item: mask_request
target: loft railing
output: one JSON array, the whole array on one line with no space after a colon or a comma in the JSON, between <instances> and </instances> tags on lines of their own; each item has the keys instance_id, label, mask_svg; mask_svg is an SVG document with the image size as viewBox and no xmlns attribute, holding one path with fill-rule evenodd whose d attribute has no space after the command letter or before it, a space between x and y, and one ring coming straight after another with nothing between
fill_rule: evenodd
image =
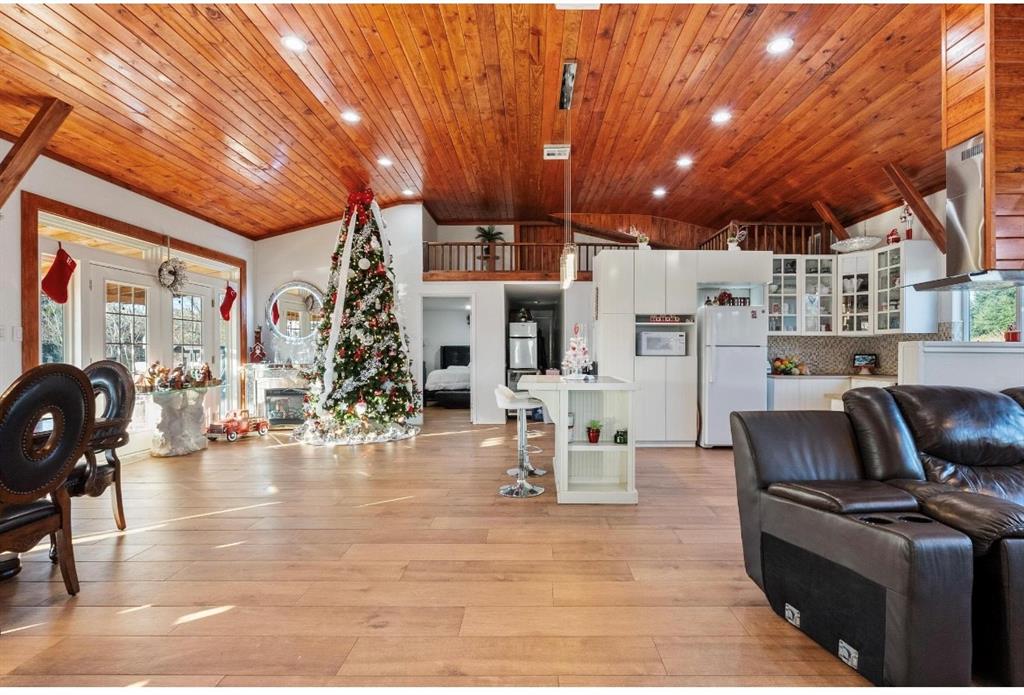
<instances>
[{"instance_id":1,"label":"loft railing","mask_svg":"<svg viewBox=\"0 0 1024 695\"><path fill-rule=\"evenodd\" d=\"M425 280L466 279L557 279L563 244L559 242L471 242L423 242L423 271ZM578 275L583 279L588 279L593 269L593 260L600 251L606 249L636 249L634 244L620 244L578 243Z\"/></svg>"},{"instance_id":2,"label":"loft railing","mask_svg":"<svg viewBox=\"0 0 1024 695\"><path fill-rule=\"evenodd\" d=\"M831 253L830 246L836 239L830 227L822 223L749 222L733 221L727 225L699 245L700 250L727 250L727 240L742 229L747 230L747 238L739 245L742 249L771 251L778 254L796 254Z\"/></svg>"}]
</instances>

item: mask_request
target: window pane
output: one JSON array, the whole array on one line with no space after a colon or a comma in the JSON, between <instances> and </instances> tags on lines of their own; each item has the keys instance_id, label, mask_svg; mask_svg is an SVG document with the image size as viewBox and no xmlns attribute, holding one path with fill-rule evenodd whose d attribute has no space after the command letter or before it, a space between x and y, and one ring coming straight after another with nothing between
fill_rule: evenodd
<instances>
[{"instance_id":1,"label":"window pane","mask_svg":"<svg viewBox=\"0 0 1024 695\"><path fill-rule=\"evenodd\" d=\"M1017 322L1016 289L1011 287L999 290L976 291L970 293L970 341L1002 341L1007 330Z\"/></svg>"}]
</instances>

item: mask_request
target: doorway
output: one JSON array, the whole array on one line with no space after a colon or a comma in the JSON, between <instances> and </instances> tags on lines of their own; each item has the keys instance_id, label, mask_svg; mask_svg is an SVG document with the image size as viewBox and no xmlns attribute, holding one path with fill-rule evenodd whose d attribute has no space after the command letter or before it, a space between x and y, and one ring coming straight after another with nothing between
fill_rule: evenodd
<instances>
[{"instance_id":1,"label":"doorway","mask_svg":"<svg viewBox=\"0 0 1024 695\"><path fill-rule=\"evenodd\" d=\"M472 422L472 373L471 369L472 319L473 298L466 296L425 296L422 301L423 351L423 377L424 419L443 416L447 419L454 417Z\"/></svg>"}]
</instances>

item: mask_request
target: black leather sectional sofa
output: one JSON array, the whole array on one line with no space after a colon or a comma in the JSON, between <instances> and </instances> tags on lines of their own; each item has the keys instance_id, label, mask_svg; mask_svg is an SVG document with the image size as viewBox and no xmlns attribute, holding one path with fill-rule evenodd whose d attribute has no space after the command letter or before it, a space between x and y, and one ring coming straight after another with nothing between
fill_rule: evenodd
<instances>
[{"instance_id":1,"label":"black leather sectional sofa","mask_svg":"<svg viewBox=\"0 0 1024 695\"><path fill-rule=\"evenodd\" d=\"M900 386L849 390L844 396L845 411L741 412L731 415L745 566L749 575L764 591L774 610L874 683L890 685L969 685L972 681L1024 686L1024 387L999 393L954 387Z\"/></svg>"}]
</instances>

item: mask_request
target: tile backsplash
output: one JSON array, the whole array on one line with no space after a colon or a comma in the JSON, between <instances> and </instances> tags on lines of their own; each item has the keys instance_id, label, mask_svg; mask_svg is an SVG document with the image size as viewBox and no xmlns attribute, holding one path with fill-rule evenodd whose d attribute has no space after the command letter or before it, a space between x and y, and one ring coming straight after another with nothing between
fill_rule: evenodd
<instances>
[{"instance_id":1,"label":"tile backsplash","mask_svg":"<svg viewBox=\"0 0 1024 695\"><path fill-rule=\"evenodd\" d=\"M768 336L768 359L782 356L799 356L807 366L811 374L849 374L853 371L852 364L854 353L876 353L879 357L878 374L896 375L898 364L898 344L904 341L947 341L953 339L956 326L950 323L940 323L938 332L927 334L897 334L859 337L841 336Z\"/></svg>"}]
</instances>

